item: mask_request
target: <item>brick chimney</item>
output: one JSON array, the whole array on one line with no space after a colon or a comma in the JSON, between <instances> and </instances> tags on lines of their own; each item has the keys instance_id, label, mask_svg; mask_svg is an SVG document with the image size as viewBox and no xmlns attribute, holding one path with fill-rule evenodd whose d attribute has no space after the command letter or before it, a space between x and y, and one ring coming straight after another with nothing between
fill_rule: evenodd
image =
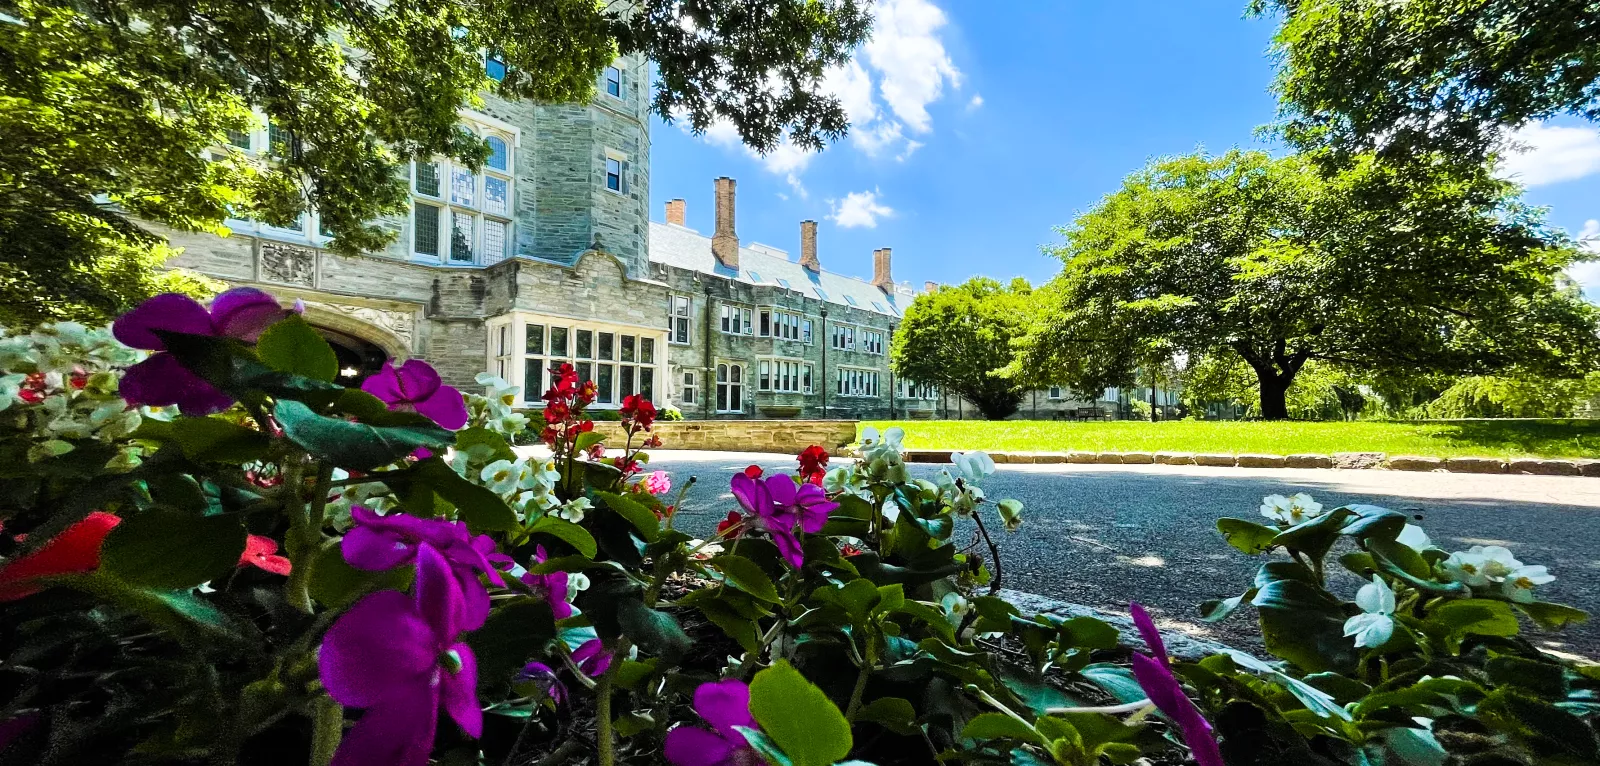
<instances>
[{"instance_id":1,"label":"brick chimney","mask_svg":"<svg viewBox=\"0 0 1600 766\"><path fill-rule=\"evenodd\" d=\"M805 269L814 273L820 272L820 263L817 252L817 223L813 220L806 220L801 222L801 250L800 265Z\"/></svg>"},{"instance_id":2,"label":"brick chimney","mask_svg":"<svg viewBox=\"0 0 1600 766\"><path fill-rule=\"evenodd\" d=\"M739 241L735 227L735 180L728 177L720 177L715 180L715 229L712 241L712 252L720 263L726 267L738 269L739 264Z\"/></svg>"},{"instance_id":3,"label":"brick chimney","mask_svg":"<svg viewBox=\"0 0 1600 766\"><path fill-rule=\"evenodd\" d=\"M686 208L684 199L679 198L670 200L666 203L665 210L666 223L682 226L686 226L685 221Z\"/></svg>"},{"instance_id":4,"label":"brick chimney","mask_svg":"<svg viewBox=\"0 0 1600 766\"><path fill-rule=\"evenodd\" d=\"M874 273L872 284L885 292L892 293L895 287L891 272L891 248L884 248L874 251Z\"/></svg>"},{"instance_id":5,"label":"brick chimney","mask_svg":"<svg viewBox=\"0 0 1600 766\"><path fill-rule=\"evenodd\" d=\"M937 282L931 281L925 281L924 290L925 292L930 293L934 292L938 289L939 285Z\"/></svg>"}]
</instances>

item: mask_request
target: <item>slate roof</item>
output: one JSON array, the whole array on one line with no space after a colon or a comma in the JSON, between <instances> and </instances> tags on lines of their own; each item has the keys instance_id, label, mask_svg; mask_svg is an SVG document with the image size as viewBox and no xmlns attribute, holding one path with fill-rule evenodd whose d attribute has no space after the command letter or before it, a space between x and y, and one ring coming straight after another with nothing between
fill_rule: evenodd
<instances>
[{"instance_id":1,"label":"slate roof","mask_svg":"<svg viewBox=\"0 0 1600 766\"><path fill-rule=\"evenodd\" d=\"M866 280L824 270L819 273L811 272L790 259L786 251L757 243L741 244L739 258L740 268L736 270L719 263L711 251L711 238L686 227L652 221L650 225L649 261L747 283L791 289L811 298L899 318L915 296L915 292L903 285L887 294Z\"/></svg>"}]
</instances>

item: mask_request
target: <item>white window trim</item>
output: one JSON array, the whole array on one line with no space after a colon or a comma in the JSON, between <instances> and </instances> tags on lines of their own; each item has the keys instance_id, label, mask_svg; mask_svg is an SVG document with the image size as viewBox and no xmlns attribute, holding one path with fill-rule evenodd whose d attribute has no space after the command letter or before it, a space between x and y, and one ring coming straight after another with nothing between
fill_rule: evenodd
<instances>
[{"instance_id":1,"label":"white window trim","mask_svg":"<svg viewBox=\"0 0 1600 766\"><path fill-rule=\"evenodd\" d=\"M627 196L630 192L631 183L628 177L631 171L629 155L622 152L608 147L604 149L605 162L602 166L602 189L606 192L620 196ZM619 165L619 189L612 190L606 182L606 178L609 174L609 161L617 161Z\"/></svg>"},{"instance_id":2,"label":"white window trim","mask_svg":"<svg viewBox=\"0 0 1600 766\"><path fill-rule=\"evenodd\" d=\"M669 320L668 335L668 341L670 345L685 346L693 345L695 320L694 299L692 295L677 293L670 293L668 300L668 316ZM674 340L676 333L676 323L679 318L685 319L687 324L686 339L681 342ZM687 302L687 313L681 317L676 313L677 302L680 298Z\"/></svg>"},{"instance_id":3,"label":"white window trim","mask_svg":"<svg viewBox=\"0 0 1600 766\"><path fill-rule=\"evenodd\" d=\"M653 370L652 401L659 404L669 401L671 386L667 383L669 371L666 332L659 328L628 324L578 319L518 310L496 317L488 323L487 371L495 372L498 368L495 344L498 338L499 327L510 325L510 338L512 353L504 357L511 360L504 378L513 385L520 387L524 407L540 409L544 407L539 381L534 381L531 388L526 378L526 363L529 358L563 359L576 365L580 361L593 364L627 365ZM613 358L605 361L596 357L581 360L577 358L576 339L578 330L611 333L615 336L630 335L654 340L654 362L621 362L621 341L614 339ZM526 353L526 328L529 323L546 326L543 357ZM564 357L553 357L548 352L552 325L568 329L568 354ZM592 404L591 409L619 409L621 400L619 371L614 381L614 402ZM636 344L635 359L639 359L643 350ZM598 354L597 335L592 353Z\"/></svg>"},{"instance_id":4,"label":"white window trim","mask_svg":"<svg viewBox=\"0 0 1600 766\"><path fill-rule=\"evenodd\" d=\"M493 136L507 141L507 166L505 170L492 169L486 164L473 174L473 205L455 204L451 198L451 186L457 164L448 158L436 157L422 164L433 164L438 170L439 194L431 197L416 191L417 160L410 163L408 175L408 192L411 199L408 214L408 230L407 255L412 262L447 267L479 267L514 257L517 229L515 217L517 152L520 146L520 131L496 119L463 109L463 128L484 141ZM420 253L416 249L416 209L419 203L440 207L438 240L439 254ZM472 218L473 224L470 261L452 259L450 252L453 219L458 211ZM506 212L492 213L486 209L488 179L492 177L505 181L507 186ZM489 222L504 224L505 235L501 254L491 260L484 247Z\"/></svg>"},{"instance_id":5,"label":"white window trim","mask_svg":"<svg viewBox=\"0 0 1600 766\"><path fill-rule=\"evenodd\" d=\"M727 359L716 359L714 364L710 383L713 409L715 413L726 414L745 413L751 402L749 395L751 391L750 372L750 365L746 362ZM732 388L736 385L739 389L740 409L722 409L717 401L718 389L723 386L728 386L731 401ZM729 370L729 381L725 382L717 379L716 368L726 366ZM732 368L739 368L739 383L732 383Z\"/></svg>"},{"instance_id":6,"label":"white window trim","mask_svg":"<svg viewBox=\"0 0 1600 766\"><path fill-rule=\"evenodd\" d=\"M803 371L807 368L812 368L812 385L814 389L815 379L814 364L809 360L797 357L777 356L764 356L756 358L756 369L757 391L764 393L787 394L807 394L812 393L812 389L805 387ZM796 365L795 374L795 386L794 390L777 388L775 384L778 379L778 363L787 363ZM760 365L769 363L771 372L769 378L769 384L766 388L761 387Z\"/></svg>"},{"instance_id":7,"label":"white window trim","mask_svg":"<svg viewBox=\"0 0 1600 766\"><path fill-rule=\"evenodd\" d=\"M882 399L882 380L881 371L876 368L847 365L841 365L836 368L836 374L833 381L835 396L858 399ZM876 394L870 393L838 392L838 385L840 376L849 372L856 372L878 376L877 385L878 390Z\"/></svg>"},{"instance_id":8,"label":"white window trim","mask_svg":"<svg viewBox=\"0 0 1600 766\"><path fill-rule=\"evenodd\" d=\"M601 83L600 93L615 101L625 103L626 99L626 88L627 80L626 71L622 61L618 58L602 70L600 79ZM608 87L607 70L613 70L617 72L618 93L614 95L610 93Z\"/></svg>"},{"instance_id":9,"label":"white window trim","mask_svg":"<svg viewBox=\"0 0 1600 766\"><path fill-rule=\"evenodd\" d=\"M754 308L747 304L723 301L719 303L717 330L723 334L754 337L756 329ZM724 311L730 309L737 311L736 323L742 325L735 331L730 331L723 328Z\"/></svg>"}]
</instances>

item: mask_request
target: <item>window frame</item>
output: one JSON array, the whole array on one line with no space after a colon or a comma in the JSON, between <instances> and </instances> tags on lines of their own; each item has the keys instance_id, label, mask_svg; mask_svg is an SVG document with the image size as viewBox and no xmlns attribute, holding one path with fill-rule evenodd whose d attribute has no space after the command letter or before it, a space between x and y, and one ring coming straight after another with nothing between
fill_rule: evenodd
<instances>
[{"instance_id":1,"label":"window frame","mask_svg":"<svg viewBox=\"0 0 1600 766\"><path fill-rule=\"evenodd\" d=\"M668 342L672 345L693 345L694 308L693 296L674 293L669 295L668 318ZM682 340L678 340L680 326Z\"/></svg>"},{"instance_id":2,"label":"window frame","mask_svg":"<svg viewBox=\"0 0 1600 766\"><path fill-rule=\"evenodd\" d=\"M669 380L669 361L664 350L667 340L666 329L582 319L517 310L490 320L488 332L488 370L501 370L500 377L521 388L522 407L544 408L541 396L553 381L548 371L561 363L572 363L576 369L589 368L589 377L600 387L606 375L610 378L609 401L598 400L591 406L596 409L617 409L627 394L645 394L654 402L666 402L672 393L662 385ZM590 356L578 356L578 337L584 333L590 336ZM633 338L633 361L623 360L624 336ZM607 334L612 338L611 358L603 358L601 347ZM539 327L539 348L530 350L531 327ZM508 333L511 353L502 353L499 344L501 333ZM528 373L529 362L538 362L537 381Z\"/></svg>"},{"instance_id":3,"label":"window frame","mask_svg":"<svg viewBox=\"0 0 1600 766\"><path fill-rule=\"evenodd\" d=\"M874 368L842 365L836 368L835 393L841 397L861 399L868 398L882 398L881 378L880 370Z\"/></svg>"},{"instance_id":4,"label":"window frame","mask_svg":"<svg viewBox=\"0 0 1600 766\"><path fill-rule=\"evenodd\" d=\"M494 168L486 161L476 172L466 165L444 157L409 162L408 185L409 202L407 255L410 260L433 265L468 267L491 265L513 256L516 231L515 219L516 169L519 134L464 117L460 128L487 144L492 138L504 144L505 168ZM419 225L416 212L419 205L437 208L436 235L437 253L427 253L418 249ZM429 195L418 188L419 167L432 165L436 170L437 193ZM468 258L462 259L454 256L458 218L471 228L466 240ZM489 204L489 188L492 182L503 184L504 209L492 210ZM456 180L464 174L471 176L471 189L464 195L457 195ZM499 239L497 253L487 252L492 240ZM491 229L499 231L498 237L491 237Z\"/></svg>"},{"instance_id":5,"label":"window frame","mask_svg":"<svg viewBox=\"0 0 1600 766\"><path fill-rule=\"evenodd\" d=\"M715 363L715 399L713 404L715 412L721 414L742 414L747 411L745 407L749 400L746 389L749 383L747 365L742 362L720 359ZM737 401L737 408L730 406Z\"/></svg>"},{"instance_id":6,"label":"window frame","mask_svg":"<svg viewBox=\"0 0 1600 766\"><path fill-rule=\"evenodd\" d=\"M757 359L757 392L762 393L785 394L810 394L814 377L814 364L802 358L779 356L764 356Z\"/></svg>"},{"instance_id":7,"label":"window frame","mask_svg":"<svg viewBox=\"0 0 1600 766\"><path fill-rule=\"evenodd\" d=\"M624 100L624 87L623 73L621 67L614 63L604 68L602 75L602 86L601 91L610 97L619 101ZM611 88L614 82L617 91L612 92ZM615 74L615 79L610 75Z\"/></svg>"}]
</instances>

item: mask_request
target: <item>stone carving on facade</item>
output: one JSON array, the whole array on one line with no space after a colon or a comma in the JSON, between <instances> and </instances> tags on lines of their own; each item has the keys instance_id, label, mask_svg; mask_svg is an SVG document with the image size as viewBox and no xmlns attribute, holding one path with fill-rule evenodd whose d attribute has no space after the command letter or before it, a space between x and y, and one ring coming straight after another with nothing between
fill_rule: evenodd
<instances>
[{"instance_id":1,"label":"stone carving on facade","mask_svg":"<svg viewBox=\"0 0 1600 766\"><path fill-rule=\"evenodd\" d=\"M318 307L327 309L388 331L404 343L407 350L414 349L415 315L410 312L380 309L372 307L325 303L317 303Z\"/></svg>"},{"instance_id":2,"label":"stone carving on facade","mask_svg":"<svg viewBox=\"0 0 1600 766\"><path fill-rule=\"evenodd\" d=\"M260 246L260 273L262 281L301 286L311 288L315 287L316 265L316 251L308 248L273 242L262 242Z\"/></svg>"}]
</instances>

